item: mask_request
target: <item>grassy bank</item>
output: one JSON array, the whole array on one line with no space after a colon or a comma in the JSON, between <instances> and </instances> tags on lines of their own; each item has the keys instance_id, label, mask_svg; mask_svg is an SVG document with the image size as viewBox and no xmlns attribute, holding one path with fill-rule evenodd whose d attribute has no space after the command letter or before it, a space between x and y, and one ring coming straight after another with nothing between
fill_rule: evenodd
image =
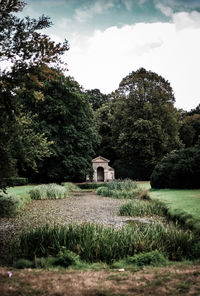
<instances>
[{"instance_id":1,"label":"grassy bank","mask_svg":"<svg viewBox=\"0 0 200 296\"><path fill-rule=\"evenodd\" d=\"M143 189L149 190L150 198L154 200L158 200L163 202L167 205L169 215L173 218L176 219L192 228L197 229L200 233L200 189L189 190L185 189L151 189L150 182L140 182L138 183Z\"/></svg>"}]
</instances>

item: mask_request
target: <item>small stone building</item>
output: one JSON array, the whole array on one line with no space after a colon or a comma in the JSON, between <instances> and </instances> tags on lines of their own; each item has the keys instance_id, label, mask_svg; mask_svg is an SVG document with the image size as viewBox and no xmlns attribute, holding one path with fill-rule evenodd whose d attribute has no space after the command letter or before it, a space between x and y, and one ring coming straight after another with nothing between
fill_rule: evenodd
<instances>
[{"instance_id":1,"label":"small stone building","mask_svg":"<svg viewBox=\"0 0 200 296\"><path fill-rule=\"evenodd\" d=\"M115 179L115 172L113 168L112 168L108 165L109 161L109 160L100 156L98 156L98 157L92 160L92 164L94 173L93 176L93 180L91 181L98 182L106 182ZM86 178L87 181L89 181L88 175Z\"/></svg>"}]
</instances>

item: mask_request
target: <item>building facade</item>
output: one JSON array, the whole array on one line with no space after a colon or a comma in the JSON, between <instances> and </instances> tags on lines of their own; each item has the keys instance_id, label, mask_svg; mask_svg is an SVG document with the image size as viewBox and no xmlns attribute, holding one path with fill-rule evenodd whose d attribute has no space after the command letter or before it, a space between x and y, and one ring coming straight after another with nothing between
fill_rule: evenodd
<instances>
[{"instance_id":1,"label":"building facade","mask_svg":"<svg viewBox=\"0 0 200 296\"><path fill-rule=\"evenodd\" d=\"M115 179L115 172L113 168L112 168L108 165L109 161L109 160L100 156L98 156L98 157L92 160L93 172L93 182L106 182ZM90 181L88 175L86 178L86 181Z\"/></svg>"}]
</instances>

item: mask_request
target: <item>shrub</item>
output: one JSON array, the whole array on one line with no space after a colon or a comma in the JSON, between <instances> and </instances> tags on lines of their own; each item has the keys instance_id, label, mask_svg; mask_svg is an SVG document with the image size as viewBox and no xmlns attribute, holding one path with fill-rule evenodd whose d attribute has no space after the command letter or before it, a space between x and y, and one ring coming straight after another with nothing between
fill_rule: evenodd
<instances>
[{"instance_id":1,"label":"shrub","mask_svg":"<svg viewBox=\"0 0 200 296\"><path fill-rule=\"evenodd\" d=\"M144 266L148 265L157 266L165 266L168 262L167 258L165 258L163 254L156 250L150 252L138 254L132 257L127 257L126 262L129 264L134 264L138 266Z\"/></svg>"},{"instance_id":2,"label":"shrub","mask_svg":"<svg viewBox=\"0 0 200 296\"><path fill-rule=\"evenodd\" d=\"M6 185L6 187L11 187L15 186L26 185L28 184L28 180L27 178L17 177L12 177L10 178L3 178L3 183L7 184Z\"/></svg>"},{"instance_id":3,"label":"shrub","mask_svg":"<svg viewBox=\"0 0 200 296\"><path fill-rule=\"evenodd\" d=\"M200 148L188 148L186 149L182 149L171 153L164 157L155 167L151 176L151 184L152 188L181 188L185 189L200 188L200 182L199 184L200 176Z\"/></svg>"},{"instance_id":4,"label":"shrub","mask_svg":"<svg viewBox=\"0 0 200 296\"><path fill-rule=\"evenodd\" d=\"M149 201L139 200L135 200L128 203L121 205L119 210L119 214L123 216L142 216L159 215L163 216L166 214L167 210L164 204L158 201L154 200Z\"/></svg>"},{"instance_id":5,"label":"shrub","mask_svg":"<svg viewBox=\"0 0 200 296\"><path fill-rule=\"evenodd\" d=\"M81 189L96 189L102 186L102 183L81 183L77 185L79 186L78 187Z\"/></svg>"},{"instance_id":6,"label":"shrub","mask_svg":"<svg viewBox=\"0 0 200 296\"><path fill-rule=\"evenodd\" d=\"M18 259L14 264L14 267L18 269L28 268L32 268L33 266L33 262L29 260L24 258L22 258Z\"/></svg>"},{"instance_id":7,"label":"shrub","mask_svg":"<svg viewBox=\"0 0 200 296\"><path fill-rule=\"evenodd\" d=\"M97 192L98 195L109 197L110 196L110 192L109 188L105 186L102 186L98 188L96 192Z\"/></svg>"},{"instance_id":8,"label":"shrub","mask_svg":"<svg viewBox=\"0 0 200 296\"><path fill-rule=\"evenodd\" d=\"M116 260L122 259L143 252L150 252L156 250L166 255L167 259L174 260L191 259L200 258L200 254L199 237L190 231L178 229L172 224L166 225L159 223L150 225L142 224L137 224L133 227L126 227L116 230L110 227L104 227L101 225L90 224L59 226L50 227L49 226L33 229L28 232L21 233L19 240L13 247L15 251L13 255L29 259L33 259L35 255L38 257L56 256L60 250L64 247L80 256L81 260L89 262L96 262L100 261L110 263Z\"/></svg>"},{"instance_id":9,"label":"shrub","mask_svg":"<svg viewBox=\"0 0 200 296\"><path fill-rule=\"evenodd\" d=\"M68 191L65 187L55 184L51 183L53 184L47 184L39 185L35 187L29 192L31 199L37 199L35 200L42 199L55 199L68 197Z\"/></svg>"},{"instance_id":10,"label":"shrub","mask_svg":"<svg viewBox=\"0 0 200 296\"><path fill-rule=\"evenodd\" d=\"M54 265L57 265L65 267L69 267L71 265L77 265L80 261L79 256L73 252L69 250L66 250L65 248L59 252L57 257L55 261L54 260Z\"/></svg>"},{"instance_id":11,"label":"shrub","mask_svg":"<svg viewBox=\"0 0 200 296\"><path fill-rule=\"evenodd\" d=\"M17 212L22 204L22 201L21 203L20 198L12 194L13 195L9 194L1 193L0 200L0 217L7 217L14 216Z\"/></svg>"}]
</instances>

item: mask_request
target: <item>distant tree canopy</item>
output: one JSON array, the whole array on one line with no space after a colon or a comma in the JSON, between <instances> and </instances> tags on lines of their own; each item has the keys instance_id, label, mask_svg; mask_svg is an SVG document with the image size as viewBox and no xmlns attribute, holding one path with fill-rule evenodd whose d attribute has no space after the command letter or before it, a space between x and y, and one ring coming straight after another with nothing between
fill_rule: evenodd
<instances>
[{"instance_id":1,"label":"distant tree canopy","mask_svg":"<svg viewBox=\"0 0 200 296\"><path fill-rule=\"evenodd\" d=\"M185 147L187 147L200 146L200 114L195 114L187 116L187 114L183 119L181 123L180 133L180 137L182 141L185 145Z\"/></svg>"},{"instance_id":2,"label":"distant tree canopy","mask_svg":"<svg viewBox=\"0 0 200 296\"><path fill-rule=\"evenodd\" d=\"M79 84L70 77L65 77L62 72L65 66L62 62L61 57L69 48L66 39L62 44L53 42L48 35L42 34L41 30L52 26L49 17L42 16L38 19L32 19L28 17L21 19L16 14L24 8L24 1L18 0L0 0L0 140L0 189L7 187L6 178L17 175L18 172L33 179L49 181L76 180L83 180L86 174L92 173L91 162L92 157L99 155L109 158L116 169L117 177L128 177L136 179L148 179L157 163L167 154L172 151L184 147L200 147L200 104L196 108L187 113L179 113L174 106L174 95L169 82L157 74L142 68L131 73L122 80L117 90L108 96L103 94L97 89L83 91ZM101 137L101 144L96 147Z\"/></svg>"},{"instance_id":3,"label":"distant tree canopy","mask_svg":"<svg viewBox=\"0 0 200 296\"><path fill-rule=\"evenodd\" d=\"M176 151L170 153L161 160L155 167L151 176L151 184L152 188L184 188L188 189L193 188L199 188L200 172L200 148L189 148L183 149Z\"/></svg>"},{"instance_id":4,"label":"distant tree canopy","mask_svg":"<svg viewBox=\"0 0 200 296\"><path fill-rule=\"evenodd\" d=\"M26 76L24 82L26 87L21 94L22 95L26 112L33 114L34 122L34 129L41 134L44 134L51 143L49 149L51 154L50 157L38 163L38 174L33 174L30 177L40 181L52 181L56 182L66 180L85 180L86 174L92 173L91 161L94 154L94 149L98 141L98 137L94 121L92 109L85 94L81 89L78 83L69 77L65 77L60 71L45 67L35 69L31 74ZM32 94L38 95L38 99L34 98ZM35 79L37 76L37 82Z\"/></svg>"},{"instance_id":5,"label":"distant tree canopy","mask_svg":"<svg viewBox=\"0 0 200 296\"><path fill-rule=\"evenodd\" d=\"M103 137L103 141L109 143L108 134L112 148L114 149L117 160L114 165L117 170L119 177L128 177L140 179L149 179L151 172L158 161L169 152L182 146L180 141L178 132L179 128L179 114L173 105L175 100L172 89L168 81L155 73L142 68L137 71L131 73L123 79L118 88L115 92L111 94L112 100L107 106L103 105L98 111L98 118L103 118L100 122L100 133ZM108 115L107 125L103 122L105 108L107 108ZM108 133L105 132L105 127L108 131Z\"/></svg>"},{"instance_id":6,"label":"distant tree canopy","mask_svg":"<svg viewBox=\"0 0 200 296\"><path fill-rule=\"evenodd\" d=\"M92 106L93 110L95 110L99 108L108 101L108 96L104 94L101 93L99 89L93 89L91 90L86 90L86 92L88 99Z\"/></svg>"},{"instance_id":7,"label":"distant tree canopy","mask_svg":"<svg viewBox=\"0 0 200 296\"><path fill-rule=\"evenodd\" d=\"M188 112L184 111L181 112L182 117L180 129L180 138L187 149L187 147L189 147L200 146L200 103L196 108L189 111Z\"/></svg>"},{"instance_id":8,"label":"distant tree canopy","mask_svg":"<svg viewBox=\"0 0 200 296\"><path fill-rule=\"evenodd\" d=\"M49 156L50 152L48 148L49 144L46 138L43 134L38 134L33 128L31 115L23 112L23 101L19 95L20 91L23 87L22 82L22 78L26 73L30 73L36 67L51 63L58 67L61 61L60 56L68 49L68 45L66 41L62 44L51 41L49 37L39 32L42 29L48 28L51 24L49 17L41 16L38 20L27 17L23 19L18 18L16 13L22 10L25 5L23 1L17 0L0 0L0 64L1 68L0 77L0 111L1 115L0 122L0 188L6 187L5 177L9 177L17 174L17 161L21 158L26 165L36 169L36 160ZM9 68L3 70L5 63Z\"/></svg>"},{"instance_id":9,"label":"distant tree canopy","mask_svg":"<svg viewBox=\"0 0 200 296\"><path fill-rule=\"evenodd\" d=\"M192 110L186 113L188 114L186 115L191 116L195 114L200 114L200 104L198 104L196 108L192 109L190 109Z\"/></svg>"}]
</instances>

